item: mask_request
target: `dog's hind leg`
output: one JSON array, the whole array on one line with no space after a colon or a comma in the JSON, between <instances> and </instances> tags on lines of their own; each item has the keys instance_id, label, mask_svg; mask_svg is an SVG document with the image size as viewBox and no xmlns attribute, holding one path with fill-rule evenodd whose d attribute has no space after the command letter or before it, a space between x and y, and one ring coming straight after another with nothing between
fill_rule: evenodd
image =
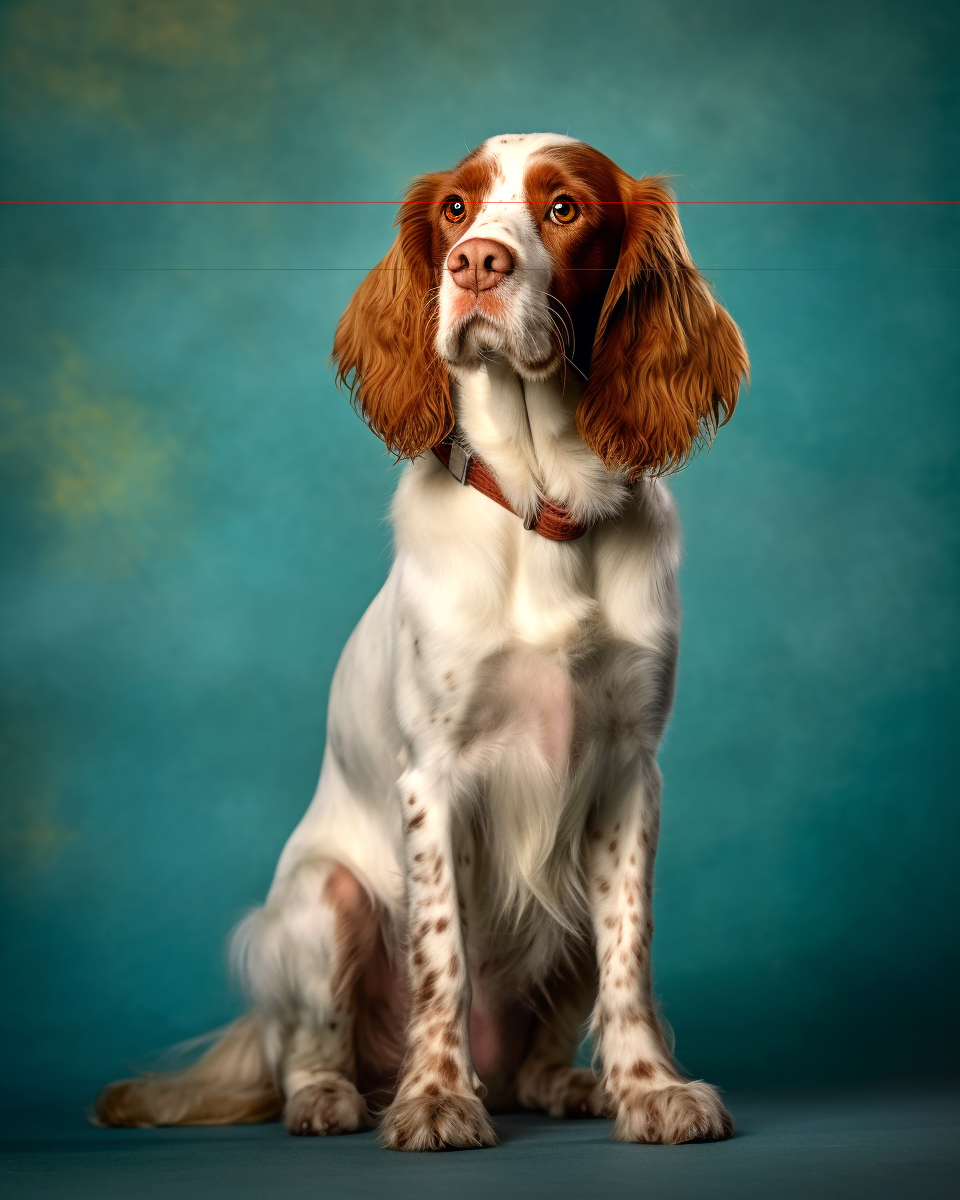
<instances>
[{"instance_id":1,"label":"dog's hind leg","mask_svg":"<svg viewBox=\"0 0 960 1200\"><path fill-rule=\"evenodd\" d=\"M522 1107L542 1111L553 1117L564 1118L598 1117L606 1113L606 1097L594 1070L572 1066L596 992L596 971L584 955L578 955L576 961L560 973L545 990L550 1000L549 1006L538 1014L532 1042L517 1075L517 1096Z\"/></svg>"},{"instance_id":2,"label":"dog's hind leg","mask_svg":"<svg viewBox=\"0 0 960 1200\"><path fill-rule=\"evenodd\" d=\"M379 938L379 914L369 895L347 868L328 859L301 862L274 888L266 906L251 915L236 935L248 986L264 1018L275 1072L284 1099L283 1120L292 1134L329 1135L365 1129L372 1125L364 1099L357 1090L354 1024L357 982Z\"/></svg>"}]
</instances>

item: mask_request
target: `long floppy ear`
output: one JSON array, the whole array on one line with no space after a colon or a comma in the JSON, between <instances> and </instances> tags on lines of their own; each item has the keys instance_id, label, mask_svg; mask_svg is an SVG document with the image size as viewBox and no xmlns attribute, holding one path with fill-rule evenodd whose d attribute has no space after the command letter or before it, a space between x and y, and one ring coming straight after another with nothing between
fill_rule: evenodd
<instances>
[{"instance_id":1,"label":"long floppy ear","mask_svg":"<svg viewBox=\"0 0 960 1200\"><path fill-rule=\"evenodd\" d=\"M383 261L364 278L339 322L334 341L333 358L337 368L337 383L349 392L352 403L369 426L399 458L415 457L443 440L452 429L454 420L447 373L435 350L437 311L435 292L440 279L433 246L432 202L443 176L435 175L419 178L407 192L397 219L399 234Z\"/></svg>"},{"instance_id":2,"label":"long floppy ear","mask_svg":"<svg viewBox=\"0 0 960 1200\"><path fill-rule=\"evenodd\" d=\"M737 326L715 300L708 284L695 268L685 244L672 195L658 178L633 180L624 175L622 185L626 222L617 269L608 287L595 337L589 380L576 416L581 437L610 468L627 468L632 475L663 472L683 464L699 444L710 441L717 428L729 419L750 364Z\"/></svg>"}]
</instances>

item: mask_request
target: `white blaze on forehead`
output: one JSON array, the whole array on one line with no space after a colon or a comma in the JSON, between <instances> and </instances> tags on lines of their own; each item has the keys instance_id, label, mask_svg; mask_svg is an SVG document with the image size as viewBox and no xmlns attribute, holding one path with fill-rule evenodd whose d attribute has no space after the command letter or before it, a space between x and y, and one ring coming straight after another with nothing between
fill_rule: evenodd
<instances>
[{"instance_id":1,"label":"white blaze on forehead","mask_svg":"<svg viewBox=\"0 0 960 1200\"><path fill-rule=\"evenodd\" d=\"M483 143L482 149L495 166L494 184L473 220L456 244L471 238L487 237L504 242L516 255L520 268L545 268L549 266L549 258L526 206L523 186L525 173L530 159L539 152L552 146L577 144L577 140L564 135L538 133L494 136Z\"/></svg>"},{"instance_id":2,"label":"white blaze on forehead","mask_svg":"<svg viewBox=\"0 0 960 1200\"><path fill-rule=\"evenodd\" d=\"M523 172L530 157L540 151L554 145L570 145L577 144L578 140L565 135L544 133L501 135L487 139L482 147L487 154L498 160L501 166L501 173L508 178L516 178L521 186Z\"/></svg>"}]
</instances>

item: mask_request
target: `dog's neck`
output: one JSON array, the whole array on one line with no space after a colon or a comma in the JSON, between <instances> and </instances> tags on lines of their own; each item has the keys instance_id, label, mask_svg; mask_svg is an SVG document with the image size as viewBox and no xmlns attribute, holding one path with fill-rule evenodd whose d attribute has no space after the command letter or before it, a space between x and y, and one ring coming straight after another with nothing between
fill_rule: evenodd
<instances>
[{"instance_id":1,"label":"dog's neck","mask_svg":"<svg viewBox=\"0 0 960 1200\"><path fill-rule=\"evenodd\" d=\"M547 499L569 510L573 516L590 524L618 513L628 494L625 474L609 471L580 438L576 426L576 409L583 391L572 371L539 380L522 379L502 358L491 357L475 368L458 369L452 392L457 422L471 446L493 471L501 488L518 514L525 518L535 512L541 499Z\"/></svg>"}]
</instances>

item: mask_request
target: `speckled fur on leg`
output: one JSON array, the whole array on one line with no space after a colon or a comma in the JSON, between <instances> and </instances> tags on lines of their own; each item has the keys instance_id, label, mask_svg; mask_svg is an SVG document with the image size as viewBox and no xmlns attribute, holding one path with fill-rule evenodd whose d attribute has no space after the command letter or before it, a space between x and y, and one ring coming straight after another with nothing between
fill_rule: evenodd
<instances>
[{"instance_id":1,"label":"speckled fur on leg","mask_svg":"<svg viewBox=\"0 0 960 1200\"><path fill-rule=\"evenodd\" d=\"M715 1090L706 1083L685 1081L664 1041L653 998L650 957L652 934L652 877L658 830L660 779L654 762L643 763L637 787L592 834L588 870L600 973L598 1001L592 1019L604 1066L604 1083L615 1119L614 1140L673 1144L697 1140L719 1140L730 1136L733 1122Z\"/></svg>"},{"instance_id":2,"label":"speckled fur on leg","mask_svg":"<svg viewBox=\"0 0 960 1200\"><path fill-rule=\"evenodd\" d=\"M408 771L401 781L405 850L407 859L409 943L408 964L412 1000L407 1052L396 1097L383 1117L380 1139L385 1148L400 1150L442 1150L496 1145L497 1139L478 1094L479 1085L470 1057L468 1028L470 988L460 923L447 797L425 771Z\"/></svg>"}]
</instances>

